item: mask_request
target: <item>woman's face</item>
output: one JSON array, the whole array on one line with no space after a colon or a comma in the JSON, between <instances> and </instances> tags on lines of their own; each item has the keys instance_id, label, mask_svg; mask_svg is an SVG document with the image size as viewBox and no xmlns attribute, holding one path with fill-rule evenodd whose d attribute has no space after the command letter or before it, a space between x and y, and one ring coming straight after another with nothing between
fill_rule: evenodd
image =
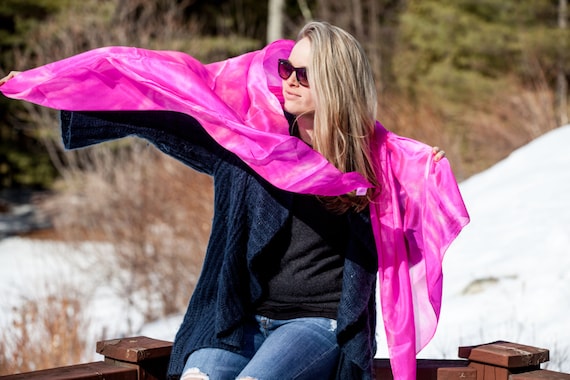
<instances>
[{"instance_id":1,"label":"woman's face","mask_svg":"<svg viewBox=\"0 0 570 380\"><path fill-rule=\"evenodd\" d=\"M283 80L284 109L288 112L297 116L302 115L314 115L315 105L311 88L300 85L297 79L295 71L288 78ZM309 65L311 54L311 46L310 42L307 38L303 38L296 43L292 50L288 59L291 64L297 68L306 67ZM312 74L308 72L308 77Z\"/></svg>"}]
</instances>

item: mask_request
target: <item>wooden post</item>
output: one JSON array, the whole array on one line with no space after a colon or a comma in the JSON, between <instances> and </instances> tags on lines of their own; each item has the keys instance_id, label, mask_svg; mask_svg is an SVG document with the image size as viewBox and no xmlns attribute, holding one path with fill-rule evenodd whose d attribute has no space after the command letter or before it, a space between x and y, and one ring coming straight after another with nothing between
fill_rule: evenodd
<instances>
[{"instance_id":1,"label":"wooden post","mask_svg":"<svg viewBox=\"0 0 570 380\"><path fill-rule=\"evenodd\" d=\"M459 357L469 359L469 367L475 368L477 372L477 380L510 380L511 375L540 370L540 364L549 360L549 351L546 349L539 348L513 343L501 341L491 343L477 346L459 347Z\"/></svg>"},{"instance_id":2,"label":"wooden post","mask_svg":"<svg viewBox=\"0 0 570 380\"><path fill-rule=\"evenodd\" d=\"M141 336L127 338L102 341L97 343L96 351L105 357L104 362L110 364L120 367L136 368L138 372L138 380L165 380L172 346L172 342L163 341Z\"/></svg>"},{"instance_id":3,"label":"wooden post","mask_svg":"<svg viewBox=\"0 0 570 380\"><path fill-rule=\"evenodd\" d=\"M477 380L477 369L470 367L444 367L438 368L437 375L437 380Z\"/></svg>"}]
</instances>

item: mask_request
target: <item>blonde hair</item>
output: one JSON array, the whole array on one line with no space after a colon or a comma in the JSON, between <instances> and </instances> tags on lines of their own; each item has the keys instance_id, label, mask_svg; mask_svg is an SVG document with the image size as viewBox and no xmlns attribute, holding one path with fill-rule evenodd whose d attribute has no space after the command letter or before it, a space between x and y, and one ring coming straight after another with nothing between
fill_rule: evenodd
<instances>
[{"instance_id":1,"label":"blonde hair","mask_svg":"<svg viewBox=\"0 0 570 380\"><path fill-rule=\"evenodd\" d=\"M307 68L310 88L313 90L315 99L314 130L312 140L313 148L319 152L342 172L356 171L363 175L373 186L378 184L373 168L371 156L371 142L373 138L377 111L377 93L370 63L360 43L351 35L342 29L324 22L309 22L299 33L298 40L306 38L310 41L312 58ZM357 196L353 193L334 198L327 198L326 203L335 211L344 212L351 208L361 211L369 204L370 189L367 197Z\"/></svg>"}]
</instances>

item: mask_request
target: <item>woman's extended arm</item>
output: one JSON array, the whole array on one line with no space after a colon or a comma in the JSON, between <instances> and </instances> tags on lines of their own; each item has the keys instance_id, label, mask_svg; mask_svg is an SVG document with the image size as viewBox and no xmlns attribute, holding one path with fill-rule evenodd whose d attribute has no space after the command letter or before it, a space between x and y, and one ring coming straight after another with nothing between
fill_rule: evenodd
<instances>
[{"instance_id":1,"label":"woman's extended arm","mask_svg":"<svg viewBox=\"0 0 570 380\"><path fill-rule=\"evenodd\" d=\"M182 113L169 111L106 111L80 112L60 111L62 138L66 149L75 149L129 136L136 136L147 140L163 152L177 159L196 170L208 174L213 174L215 164L228 152L213 140L196 120L190 116Z\"/></svg>"}]
</instances>

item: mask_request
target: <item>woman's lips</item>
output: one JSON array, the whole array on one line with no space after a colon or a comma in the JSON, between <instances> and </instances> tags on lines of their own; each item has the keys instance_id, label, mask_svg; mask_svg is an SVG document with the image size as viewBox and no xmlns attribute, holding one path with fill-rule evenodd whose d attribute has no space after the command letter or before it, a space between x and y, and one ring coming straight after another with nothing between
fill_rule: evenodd
<instances>
[{"instance_id":1,"label":"woman's lips","mask_svg":"<svg viewBox=\"0 0 570 380\"><path fill-rule=\"evenodd\" d=\"M294 99L299 97L300 96L296 94L288 91L285 91L284 93L284 97L288 99Z\"/></svg>"}]
</instances>

